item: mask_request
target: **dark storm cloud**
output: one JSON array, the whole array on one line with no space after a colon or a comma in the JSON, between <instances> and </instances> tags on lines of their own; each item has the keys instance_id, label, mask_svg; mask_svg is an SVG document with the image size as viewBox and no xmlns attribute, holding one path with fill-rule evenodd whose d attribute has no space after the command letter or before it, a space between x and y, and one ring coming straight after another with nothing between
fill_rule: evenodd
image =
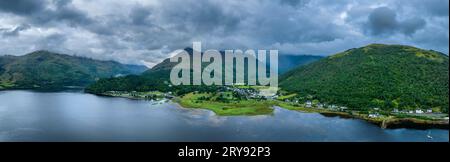
<instances>
[{"instance_id":1,"label":"dark storm cloud","mask_svg":"<svg viewBox=\"0 0 450 162\"><path fill-rule=\"evenodd\" d=\"M89 0L22 0L12 1L0 0L0 53L23 54L35 50L44 49L86 56L99 59L112 59L126 63L143 63L151 66L167 57L171 51L193 45L192 41L202 41L204 49L277 49L282 53L298 54L302 53L327 55L371 43L406 44L448 53L448 0L397 0L363 1L293 0L248 0L244 1L234 0L221 1L215 0L157 0L153 1L137 0L120 1L102 0L93 1Z\"/></svg>"},{"instance_id":2,"label":"dark storm cloud","mask_svg":"<svg viewBox=\"0 0 450 162\"><path fill-rule=\"evenodd\" d=\"M373 10L371 14L369 15L368 20L367 29L370 33L374 35L393 34L396 32L401 32L406 35L410 35L414 33L418 30L423 28L426 24L426 23L423 19L419 18L416 17L407 19L408 20L400 21L398 20L397 15L395 11L387 7L381 7Z\"/></svg>"},{"instance_id":3,"label":"dark storm cloud","mask_svg":"<svg viewBox=\"0 0 450 162\"><path fill-rule=\"evenodd\" d=\"M149 25L150 22L149 17L151 14L149 8L142 7L140 6L136 6L131 12L129 16L132 20L133 24L138 25Z\"/></svg>"},{"instance_id":4,"label":"dark storm cloud","mask_svg":"<svg viewBox=\"0 0 450 162\"><path fill-rule=\"evenodd\" d=\"M46 6L46 1L44 0L1 0L0 3L0 11L8 12L10 13L24 15L30 14L44 10Z\"/></svg>"},{"instance_id":5,"label":"dark storm cloud","mask_svg":"<svg viewBox=\"0 0 450 162\"><path fill-rule=\"evenodd\" d=\"M34 22L35 23L40 24L57 23L64 22L71 26L82 25L86 25L92 22L92 21L87 15L87 14L82 12L70 4L73 2L70 0L55 0L51 2L55 5L56 9L52 10L53 9L49 9L43 10L34 14L30 17L30 21Z\"/></svg>"},{"instance_id":6,"label":"dark storm cloud","mask_svg":"<svg viewBox=\"0 0 450 162\"><path fill-rule=\"evenodd\" d=\"M425 20L424 20L420 18L410 18L412 19L408 19L400 23L398 28L405 34L408 35L414 34L417 30L424 28L426 24Z\"/></svg>"},{"instance_id":7,"label":"dark storm cloud","mask_svg":"<svg viewBox=\"0 0 450 162\"><path fill-rule=\"evenodd\" d=\"M71 5L72 1L70 0L55 0L51 1L41 0L14 0L10 1L6 0L0 0L0 11L2 11L13 14L15 14L26 17L30 23L41 24L39 25L46 24L52 22L61 23L58 21L66 21L69 25L86 24L92 21L87 17L87 14L83 13ZM54 5L56 9L49 9L48 6L50 5Z\"/></svg>"},{"instance_id":8,"label":"dark storm cloud","mask_svg":"<svg viewBox=\"0 0 450 162\"><path fill-rule=\"evenodd\" d=\"M196 1L188 0L183 2L171 0L168 0L159 8L161 12L159 16L164 19L163 22L169 24L174 27L174 29L183 31L194 32L198 34L205 33L217 30L222 30L225 32L229 31L234 30L236 26L240 23L241 18L236 14L242 11L235 10L228 12L223 8L222 4L218 3L215 1L206 1L199 3Z\"/></svg>"},{"instance_id":9,"label":"dark storm cloud","mask_svg":"<svg viewBox=\"0 0 450 162\"><path fill-rule=\"evenodd\" d=\"M67 0L57 0L53 3L55 3L57 9L53 11L48 11L44 14L52 15L50 16L49 16L48 20L54 20L56 21L61 20L65 20L72 25L76 25L78 24L85 25L94 21L90 19L87 15L71 5L71 1Z\"/></svg>"},{"instance_id":10,"label":"dark storm cloud","mask_svg":"<svg viewBox=\"0 0 450 162\"><path fill-rule=\"evenodd\" d=\"M385 33L392 33L397 30L398 24L396 16L396 13L392 10L386 7L376 8L369 16L368 21L368 28L372 34L377 35L379 35Z\"/></svg>"}]
</instances>

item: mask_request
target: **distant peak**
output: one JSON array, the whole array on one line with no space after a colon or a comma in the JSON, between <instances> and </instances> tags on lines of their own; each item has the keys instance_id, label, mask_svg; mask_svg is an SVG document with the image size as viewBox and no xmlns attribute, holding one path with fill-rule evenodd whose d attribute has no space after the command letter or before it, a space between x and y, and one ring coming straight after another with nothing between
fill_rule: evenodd
<instances>
[{"instance_id":1,"label":"distant peak","mask_svg":"<svg viewBox=\"0 0 450 162\"><path fill-rule=\"evenodd\" d=\"M35 55L50 54L56 54L56 53L48 51L49 50L39 50L32 52L26 55Z\"/></svg>"}]
</instances>

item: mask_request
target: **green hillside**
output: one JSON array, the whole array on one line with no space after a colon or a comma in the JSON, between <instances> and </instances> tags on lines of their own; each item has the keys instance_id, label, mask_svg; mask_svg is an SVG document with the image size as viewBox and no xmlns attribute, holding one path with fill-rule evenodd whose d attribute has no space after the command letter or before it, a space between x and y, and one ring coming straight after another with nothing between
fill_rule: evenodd
<instances>
[{"instance_id":1,"label":"green hillside","mask_svg":"<svg viewBox=\"0 0 450 162\"><path fill-rule=\"evenodd\" d=\"M368 109L378 107L386 110L395 108L402 109L429 108L440 109L441 111L448 112L449 102L449 59L447 55L434 51L424 50L409 46L373 44L365 47L348 50L328 57L315 62L290 71L280 77L280 87L284 90L299 93L298 97L313 98L325 103L347 106L354 109Z\"/></svg>"},{"instance_id":2,"label":"green hillside","mask_svg":"<svg viewBox=\"0 0 450 162\"><path fill-rule=\"evenodd\" d=\"M99 78L112 77L120 75L134 74L138 74L146 70L145 66L126 65L111 61L100 61L87 58L71 56L44 51L38 51L22 56L0 56L0 89L55 89L63 88L67 86L85 86L98 80Z\"/></svg>"}]
</instances>

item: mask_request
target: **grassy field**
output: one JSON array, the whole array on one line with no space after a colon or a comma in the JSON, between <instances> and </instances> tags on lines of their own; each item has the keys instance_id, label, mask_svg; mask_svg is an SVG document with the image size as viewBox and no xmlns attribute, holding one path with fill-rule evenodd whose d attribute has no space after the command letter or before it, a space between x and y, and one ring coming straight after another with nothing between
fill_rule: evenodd
<instances>
[{"instance_id":1,"label":"grassy field","mask_svg":"<svg viewBox=\"0 0 450 162\"><path fill-rule=\"evenodd\" d=\"M292 94L280 96L276 99L283 100L288 99L294 97L298 95L295 93Z\"/></svg>"},{"instance_id":2,"label":"grassy field","mask_svg":"<svg viewBox=\"0 0 450 162\"><path fill-rule=\"evenodd\" d=\"M210 94L202 93L195 94L193 93L189 93L180 98L176 100L182 107L189 108L199 108L206 109L210 110L214 112L218 115L226 116L245 115L259 115L272 114L273 112L272 105L274 105L274 101L267 101L245 100L235 101L231 100L228 102L222 102L210 100L201 100L200 97L210 97L212 98L217 97Z\"/></svg>"},{"instance_id":3,"label":"grassy field","mask_svg":"<svg viewBox=\"0 0 450 162\"><path fill-rule=\"evenodd\" d=\"M273 101L267 100L260 101L254 100L244 100L224 102L216 101L210 101L214 100L218 97L212 94L202 93L189 93L182 97L175 100L183 107L188 108L198 108L211 110L215 112L216 114L225 116L246 115L262 115L269 114L273 113L273 106L278 106L285 109L313 113L329 113L335 111L324 110L326 109L306 108L301 106L297 106L281 101L271 100ZM212 100L201 100L205 97L209 97Z\"/></svg>"},{"instance_id":4,"label":"grassy field","mask_svg":"<svg viewBox=\"0 0 450 162\"><path fill-rule=\"evenodd\" d=\"M6 89L14 87L14 84L9 82L0 82L0 89Z\"/></svg>"}]
</instances>

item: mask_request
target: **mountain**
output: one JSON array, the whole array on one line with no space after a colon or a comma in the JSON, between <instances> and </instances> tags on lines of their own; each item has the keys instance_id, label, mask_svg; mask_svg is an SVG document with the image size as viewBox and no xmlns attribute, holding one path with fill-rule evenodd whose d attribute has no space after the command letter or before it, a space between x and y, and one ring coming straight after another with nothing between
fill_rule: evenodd
<instances>
[{"instance_id":1,"label":"mountain","mask_svg":"<svg viewBox=\"0 0 450 162\"><path fill-rule=\"evenodd\" d=\"M311 63L320 59L324 57L320 56L304 55L285 55L281 54L280 56L279 54L279 65L278 70L279 68L279 74L282 74L287 72L288 71L297 67Z\"/></svg>"},{"instance_id":2,"label":"mountain","mask_svg":"<svg viewBox=\"0 0 450 162\"><path fill-rule=\"evenodd\" d=\"M145 66L127 65L112 61L100 61L87 58L54 53L46 51L37 51L21 56L0 56L0 89L56 89L63 88L67 86L85 86L94 82L100 78L120 76L130 74L139 74L147 69Z\"/></svg>"},{"instance_id":3,"label":"mountain","mask_svg":"<svg viewBox=\"0 0 450 162\"><path fill-rule=\"evenodd\" d=\"M430 50L425 50L409 46L395 45L372 44L367 46L348 50L325 58L313 63L297 68L286 73L280 77L280 87L284 90L298 93L299 96L316 99L325 103L343 105L356 109L368 109L373 108L392 109L396 108L401 109L430 108L439 109L444 112L448 112L449 102L449 57L442 53Z\"/></svg>"},{"instance_id":4,"label":"mountain","mask_svg":"<svg viewBox=\"0 0 450 162\"><path fill-rule=\"evenodd\" d=\"M190 91L189 89L194 88L209 88L206 86L170 86L170 74L173 67L179 63L175 62L170 62L170 58L167 58L160 63L156 65L150 69L144 72L140 75L130 75L122 77L118 77L104 78L99 80L93 84L90 85L84 90L89 93L100 94L107 91L161 91L165 92L170 91L183 91L179 93ZM184 50L190 55L192 64L193 48L185 48ZM192 80L192 70L191 72L191 82ZM206 65L202 65L203 69Z\"/></svg>"},{"instance_id":5,"label":"mountain","mask_svg":"<svg viewBox=\"0 0 450 162\"><path fill-rule=\"evenodd\" d=\"M108 78L102 79L86 88L86 92L97 93L101 93L107 91L150 91L154 90L163 91L182 91L179 93L187 92L191 90L207 89L209 90L211 89L204 86L183 86L169 87L170 80L169 77L172 68L179 63L170 62L170 58L164 60L150 69L138 76L136 75L132 75L123 77L113 78ZM321 58L320 56L289 55L280 55L279 60L279 66L280 72L296 67L294 64L297 63L297 67L298 66L312 62ZM192 58L193 49L189 48L184 49ZM228 70L235 70L223 66L223 75ZM204 64L201 64L203 68L209 64ZM221 52L224 61L224 52ZM247 76L247 72L245 72L245 79ZM192 72L191 74L191 81L192 79Z\"/></svg>"}]
</instances>

